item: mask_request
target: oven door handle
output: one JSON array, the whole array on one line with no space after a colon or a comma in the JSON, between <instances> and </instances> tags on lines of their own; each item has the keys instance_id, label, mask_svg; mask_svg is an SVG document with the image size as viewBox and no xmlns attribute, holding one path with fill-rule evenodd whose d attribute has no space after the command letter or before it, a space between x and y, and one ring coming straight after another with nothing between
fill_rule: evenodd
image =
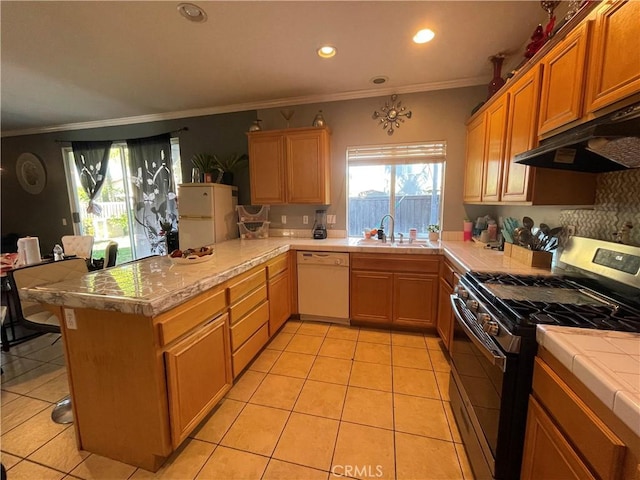
<instances>
[{"instance_id":1,"label":"oven door handle","mask_svg":"<svg viewBox=\"0 0 640 480\"><path fill-rule=\"evenodd\" d=\"M498 367L504 372L506 368L506 356L495 345L489 344L490 340L487 341L479 338L469 322L465 317L460 308L456 295L451 295L450 299L453 311L456 318L468 337L469 337L474 344L493 365Z\"/></svg>"}]
</instances>

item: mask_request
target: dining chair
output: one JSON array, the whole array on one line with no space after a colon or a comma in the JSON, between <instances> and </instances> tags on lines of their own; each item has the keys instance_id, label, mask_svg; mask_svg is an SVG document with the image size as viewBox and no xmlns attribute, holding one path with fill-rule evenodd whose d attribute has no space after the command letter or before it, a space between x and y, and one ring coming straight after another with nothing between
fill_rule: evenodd
<instances>
[{"instance_id":1,"label":"dining chair","mask_svg":"<svg viewBox=\"0 0 640 480\"><path fill-rule=\"evenodd\" d=\"M94 241L94 237L90 235L64 235L61 240L65 256L75 255L90 261L92 256L92 252Z\"/></svg>"},{"instance_id":2,"label":"dining chair","mask_svg":"<svg viewBox=\"0 0 640 480\"><path fill-rule=\"evenodd\" d=\"M108 268L114 266L115 266L117 258L118 248L118 243L114 241L110 241L107 245L105 249L104 262L104 268Z\"/></svg>"},{"instance_id":3,"label":"dining chair","mask_svg":"<svg viewBox=\"0 0 640 480\"><path fill-rule=\"evenodd\" d=\"M84 258L73 258L67 260L57 261L21 267L8 272L9 283L13 297L12 315L15 320L26 328L40 332L61 333L59 318L46 309L39 303L20 299L19 289L34 287L56 283L82 276L88 272L87 264ZM67 396L56 404L51 415L53 421L57 423L73 423L73 418L70 397Z\"/></svg>"}]
</instances>

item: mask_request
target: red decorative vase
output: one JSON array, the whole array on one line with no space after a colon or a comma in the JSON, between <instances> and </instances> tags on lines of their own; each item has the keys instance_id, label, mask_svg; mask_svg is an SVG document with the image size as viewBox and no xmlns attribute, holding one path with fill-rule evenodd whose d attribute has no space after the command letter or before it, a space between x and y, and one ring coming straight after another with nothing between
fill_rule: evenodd
<instances>
[{"instance_id":1,"label":"red decorative vase","mask_svg":"<svg viewBox=\"0 0 640 480\"><path fill-rule=\"evenodd\" d=\"M488 95L487 99L491 98L505 83L505 80L501 76L501 72L502 64L504 60L504 56L500 55L490 57L490 59L493 64L493 78L488 85Z\"/></svg>"}]
</instances>

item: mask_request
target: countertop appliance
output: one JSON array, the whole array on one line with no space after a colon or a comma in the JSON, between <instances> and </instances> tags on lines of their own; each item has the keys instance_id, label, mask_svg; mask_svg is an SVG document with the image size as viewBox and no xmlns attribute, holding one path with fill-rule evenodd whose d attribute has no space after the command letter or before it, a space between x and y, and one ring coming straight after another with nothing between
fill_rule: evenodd
<instances>
[{"instance_id":1,"label":"countertop appliance","mask_svg":"<svg viewBox=\"0 0 640 480\"><path fill-rule=\"evenodd\" d=\"M452 362L450 392L452 408L471 463L477 478L519 479L526 423L528 396L531 390L533 363L537 348L535 337L536 325L545 324L640 333L640 247L576 237L571 237L551 277L470 272L464 275L451 299L456 320L451 355Z\"/></svg>"},{"instance_id":2,"label":"countertop appliance","mask_svg":"<svg viewBox=\"0 0 640 480\"><path fill-rule=\"evenodd\" d=\"M315 219L313 231L313 239L327 239L327 232L326 223L327 219L326 210L316 210L315 215Z\"/></svg>"},{"instance_id":3,"label":"countertop appliance","mask_svg":"<svg viewBox=\"0 0 640 480\"><path fill-rule=\"evenodd\" d=\"M298 308L301 320L309 320L348 324L349 320L349 253L297 251L298 300Z\"/></svg>"},{"instance_id":4,"label":"countertop appliance","mask_svg":"<svg viewBox=\"0 0 640 480\"><path fill-rule=\"evenodd\" d=\"M238 238L238 231L236 214L237 196L237 187L220 184L188 183L179 185L178 198L179 225L178 223L179 243L182 248L194 248L212 244L223 241Z\"/></svg>"}]
</instances>

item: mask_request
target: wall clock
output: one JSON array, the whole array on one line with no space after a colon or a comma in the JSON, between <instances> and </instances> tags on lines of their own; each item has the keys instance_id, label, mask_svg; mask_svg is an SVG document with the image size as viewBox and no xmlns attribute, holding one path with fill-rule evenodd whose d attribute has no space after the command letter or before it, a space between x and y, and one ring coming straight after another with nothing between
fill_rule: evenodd
<instances>
[{"instance_id":1,"label":"wall clock","mask_svg":"<svg viewBox=\"0 0 640 480\"><path fill-rule=\"evenodd\" d=\"M410 119L412 115L412 111L405 111L406 107L402 106L401 101L398 101L398 96L394 93L391 97L390 102L385 102L385 106L381 107L380 112L374 111L372 117L374 120L378 120L383 129L387 130L387 134L391 136L394 132L394 127L399 128L401 124L405 122L404 117Z\"/></svg>"},{"instance_id":2,"label":"wall clock","mask_svg":"<svg viewBox=\"0 0 640 480\"><path fill-rule=\"evenodd\" d=\"M36 195L42 192L46 184L46 173L42 161L33 153L26 152L21 154L18 158L16 166L17 179L22 188L29 193Z\"/></svg>"}]
</instances>

